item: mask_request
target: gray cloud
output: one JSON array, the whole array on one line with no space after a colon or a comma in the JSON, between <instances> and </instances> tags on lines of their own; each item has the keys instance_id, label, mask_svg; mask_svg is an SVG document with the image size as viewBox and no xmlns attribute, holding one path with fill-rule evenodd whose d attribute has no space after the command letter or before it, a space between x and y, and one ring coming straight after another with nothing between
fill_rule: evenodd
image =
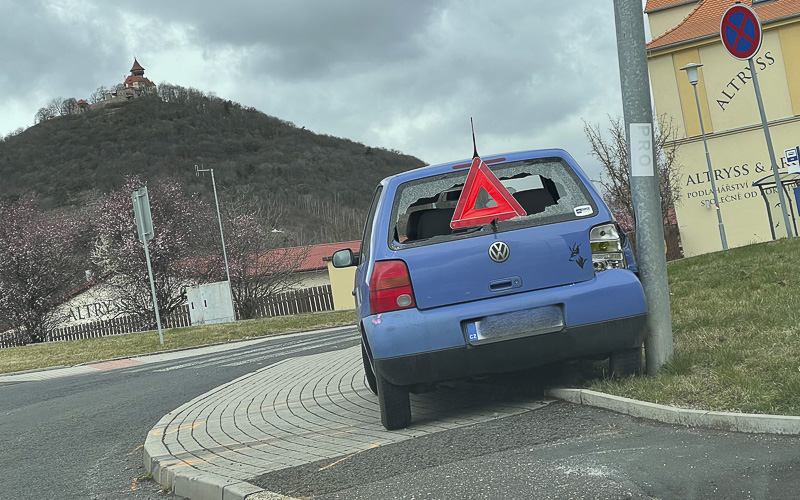
<instances>
[{"instance_id":1,"label":"gray cloud","mask_svg":"<svg viewBox=\"0 0 800 500\"><path fill-rule=\"evenodd\" d=\"M5 90L0 102L0 134L31 124L35 111L54 96L85 98L98 86L121 82L136 54L150 78L209 91L322 133L350 138L370 145L398 149L432 163L471 155L470 116L474 117L482 154L541 147L565 147L592 172L581 119L594 123L621 113L612 4L593 0L557 2L454 0L343 0L331 3L309 0L238 1L102 2L95 0L54 0L28 3L0 0L7 28L0 33L0 82Z\"/></svg>"}]
</instances>

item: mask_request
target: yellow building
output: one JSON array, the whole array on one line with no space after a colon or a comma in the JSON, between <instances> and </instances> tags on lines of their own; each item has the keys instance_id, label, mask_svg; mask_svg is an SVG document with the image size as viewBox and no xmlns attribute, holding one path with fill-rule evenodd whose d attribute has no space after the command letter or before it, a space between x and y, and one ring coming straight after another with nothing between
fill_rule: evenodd
<instances>
[{"instance_id":1,"label":"yellow building","mask_svg":"<svg viewBox=\"0 0 800 500\"><path fill-rule=\"evenodd\" d=\"M781 209L776 205L777 198L768 151L748 62L735 59L724 48L719 35L721 17L736 0L648 0L645 8L653 39L647 46L650 76L656 113L670 116L677 129L678 160L681 164L681 200L675 208L685 255L689 256L720 250L721 244L694 91L682 67L690 63L703 63L697 88L722 217L730 248L786 236ZM788 173L783 151L800 145L800 0L744 0L745 5L752 5L762 23L763 43L754 60L779 171ZM800 186L799 175L784 175L784 189L795 235L800 221L795 186Z\"/></svg>"}]
</instances>

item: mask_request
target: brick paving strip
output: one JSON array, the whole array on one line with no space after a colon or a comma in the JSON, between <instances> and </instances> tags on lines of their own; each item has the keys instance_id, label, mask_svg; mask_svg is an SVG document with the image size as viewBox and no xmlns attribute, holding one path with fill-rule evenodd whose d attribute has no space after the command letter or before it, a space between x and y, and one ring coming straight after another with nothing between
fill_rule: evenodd
<instances>
[{"instance_id":1,"label":"brick paving strip","mask_svg":"<svg viewBox=\"0 0 800 500\"><path fill-rule=\"evenodd\" d=\"M533 396L511 396L500 399L465 392L441 391L412 396L413 423L405 430L388 432L381 426L377 398L365 385L359 345L348 349L284 360L226 384L196 398L165 416L150 432L145 443L145 466L159 484L171 488L175 494L197 500L241 499L258 492L257 498L286 498L247 483L247 479L278 470L306 464L324 459L333 461L383 445L534 410L548 404Z\"/></svg>"},{"instance_id":2,"label":"brick paving strip","mask_svg":"<svg viewBox=\"0 0 800 500\"><path fill-rule=\"evenodd\" d=\"M122 359L91 364L87 366L95 369L103 371L136 366L144 364L144 362L134 359L131 358L127 359Z\"/></svg>"}]
</instances>

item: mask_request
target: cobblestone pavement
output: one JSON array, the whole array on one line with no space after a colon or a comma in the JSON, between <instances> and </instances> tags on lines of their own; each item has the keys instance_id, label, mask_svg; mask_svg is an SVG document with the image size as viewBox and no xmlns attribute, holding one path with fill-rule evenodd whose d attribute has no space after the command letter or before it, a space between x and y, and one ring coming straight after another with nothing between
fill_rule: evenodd
<instances>
[{"instance_id":1,"label":"cobblestone pavement","mask_svg":"<svg viewBox=\"0 0 800 500\"><path fill-rule=\"evenodd\" d=\"M534 410L548 403L533 395L516 395L493 398L479 391L444 390L412 396L413 423L405 430L388 432L381 426L377 398L367 387L364 378L359 345L348 349L285 360L233 381L195 399L168 414L151 430L145 445L145 464L160 484L173 487L174 493L192 498L240 498L261 490L247 483L247 479L270 472L321 460L346 457L386 444Z\"/></svg>"}]
</instances>

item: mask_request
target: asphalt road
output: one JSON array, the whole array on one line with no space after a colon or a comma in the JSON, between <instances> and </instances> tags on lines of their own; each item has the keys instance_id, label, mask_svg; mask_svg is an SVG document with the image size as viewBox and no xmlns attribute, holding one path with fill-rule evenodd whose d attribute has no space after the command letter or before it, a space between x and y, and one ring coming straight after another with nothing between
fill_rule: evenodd
<instances>
[{"instance_id":1,"label":"asphalt road","mask_svg":"<svg viewBox=\"0 0 800 500\"><path fill-rule=\"evenodd\" d=\"M316 337L277 338L266 343L225 352L85 375L0 386L0 499L107 499L136 500L166 498L153 480L138 480L146 474L142 462L141 446L148 432L161 417L187 401L231 380L288 357L350 347L358 343L357 333L353 330Z\"/></svg>"},{"instance_id":2,"label":"asphalt road","mask_svg":"<svg viewBox=\"0 0 800 500\"><path fill-rule=\"evenodd\" d=\"M739 434L653 423L598 409L557 402L534 411L482 424L443 432L366 451L339 461L323 461L262 476L250 481L273 491L299 497L312 496L321 500L350 499L408 500L413 499L607 499L630 498L689 499L796 499L800 490L800 439L776 436Z\"/></svg>"},{"instance_id":3,"label":"asphalt road","mask_svg":"<svg viewBox=\"0 0 800 500\"><path fill-rule=\"evenodd\" d=\"M796 498L800 487L800 438L741 434L657 424L587 407L556 402L535 411L384 446L331 461L323 461L254 478L250 481L283 494L329 499L424 499L596 498ZM148 431L162 416L191 399L233 379L286 358L355 346L358 341L355 330L316 336L274 340L258 346L88 375L0 386L0 499L154 499L166 497L152 480L138 480L144 473L140 447ZM441 390L473 392L478 389L499 398L517 391L540 391L545 376L531 373L470 383L453 384Z\"/></svg>"}]
</instances>

